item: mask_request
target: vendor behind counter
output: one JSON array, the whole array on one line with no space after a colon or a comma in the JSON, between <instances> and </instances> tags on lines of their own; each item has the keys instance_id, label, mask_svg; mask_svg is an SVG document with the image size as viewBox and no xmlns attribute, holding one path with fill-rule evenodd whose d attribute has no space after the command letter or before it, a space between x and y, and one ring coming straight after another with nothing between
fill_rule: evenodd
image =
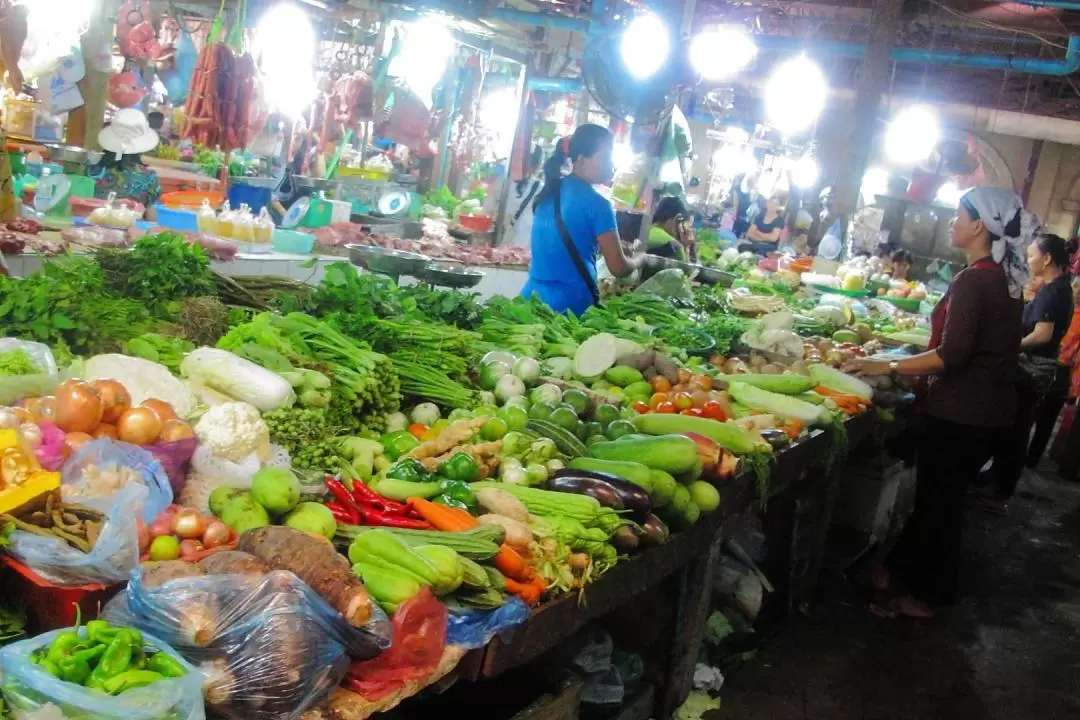
<instances>
[{"instance_id":1,"label":"vendor behind counter","mask_svg":"<svg viewBox=\"0 0 1080 720\"><path fill-rule=\"evenodd\" d=\"M682 261L695 261L695 242L690 213L682 199L677 197L665 197L659 203L654 212L647 244L647 253L658 256L671 258Z\"/></svg>"},{"instance_id":2,"label":"vendor behind counter","mask_svg":"<svg viewBox=\"0 0 1080 720\"><path fill-rule=\"evenodd\" d=\"M156 172L142 163L141 155L155 148L159 141L159 136L151 127L145 115L136 109L121 109L114 116L111 122L98 134L98 141L104 152L102 159L97 165L88 169L87 175L95 181L94 197L106 200L111 193L115 193L118 199L132 199L147 207L147 220L154 220L154 205L161 197L161 188Z\"/></svg>"}]
</instances>

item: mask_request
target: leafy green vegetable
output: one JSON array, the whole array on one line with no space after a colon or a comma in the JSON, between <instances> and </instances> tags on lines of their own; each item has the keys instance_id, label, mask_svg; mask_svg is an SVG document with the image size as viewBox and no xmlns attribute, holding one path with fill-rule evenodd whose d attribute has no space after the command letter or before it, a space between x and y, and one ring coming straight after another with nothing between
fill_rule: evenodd
<instances>
[{"instance_id":1,"label":"leafy green vegetable","mask_svg":"<svg viewBox=\"0 0 1080 720\"><path fill-rule=\"evenodd\" d=\"M165 365L173 373L179 375L180 363L185 355L195 349L195 345L187 340L182 338L170 337L154 333L147 333L131 339L125 345L125 353Z\"/></svg>"},{"instance_id":2,"label":"leafy green vegetable","mask_svg":"<svg viewBox=\"0 0 1080 720\"><path fill-rule=\"evenodd\" d=\"M188 243L182 235L165 232L141 238L131 250L115 249L100 249L95 255L107 288L116 294L143 303L156 316L167 317L175 313L168 305L182 298L215 295L216 288L208 257L200 246Z\"/></svg>"},{"instance_id":3,"label":"leafy green vegetable","mask_svg":"<svg viewBox=\"0 0 1080 720\"><path fill-rule=\"evenodd\" d=\"M0 352L0 376L34 375L42 371L34 364L30 354L25 350L21 348L4 352Z\"/></svg>"}]
</instances>

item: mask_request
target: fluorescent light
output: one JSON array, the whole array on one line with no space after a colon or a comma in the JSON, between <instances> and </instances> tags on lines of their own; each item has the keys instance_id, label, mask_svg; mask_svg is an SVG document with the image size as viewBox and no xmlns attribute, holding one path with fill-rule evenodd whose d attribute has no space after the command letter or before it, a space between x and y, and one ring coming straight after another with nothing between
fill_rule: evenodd
<instances>
[{"instance_id":1,"label":"fluorescent light","mask_svg":"<svg viewBox=\"0 0 1080 720\"><path fill-rule=\"evenodd\" d=\"M828 88L827 80L818 65L803 54L778 64L765 85L765 112L769 123L786 135L793 135L808 129L823 110Z\"/></svg>"},{"instance_id":2,"label":"fluorescent light","mask_svg":"<svg viewBox=\"0 0 1080 720\"><path fill-rule=\"evenodd\" d=\"M705 31L693 37L690 42L689 55L691 65L705 80L716 81L727 80L735 76L748 65L757 53L757 48L750 36L740 29L732 27L721 27L716 29Z\"/></svg>"},{"instance_id":3,"label":"fluorescent light","mask_svg":"<svg viewBox=\"0 0 1080 720\"><path fill-rule=\"evenodd\" d=\"M899 111L888 125L885 137L885 151L890 160L901 165L913 165L927 158L937 145L941 133L936 112L926 105L911 105Z\"/></svg>"},{"instance_id":4,"label":"fluorescent light","mask_svg":"<svg viewBox=\"0 0 1080 720\"><path fill-rule=\"evenodd\" d=\"M637 15L628 25L624 31L620 43L620 51L622 59L627 69L634 78L644 80L653 76L662 68L670 53L671 38L668 29L657 15L646 11Z\"/></svg>"},{"instance_id":5,"label":"fluorescent light","mask_svg":"<svg viewBox=\"0 0 1080 720\"><path fill-rule=\"evenodd\" d=\"M808 189L815 187L820 179L820 168L817 162L808 153L797 160L792 166L790 172L792 183L799 188Z\"/></svg>"}]
</instances>

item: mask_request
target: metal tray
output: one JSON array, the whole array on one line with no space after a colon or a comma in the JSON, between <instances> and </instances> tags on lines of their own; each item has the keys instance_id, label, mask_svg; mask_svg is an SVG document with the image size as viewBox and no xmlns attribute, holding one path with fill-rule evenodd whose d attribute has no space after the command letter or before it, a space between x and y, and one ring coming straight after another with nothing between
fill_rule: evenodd
<instances>
[{"instance_id":1,"label":"metal tray","mask_svg":"<svg viewBox=\"0 0 1080 720\"><path fill-rule=\"evenodd\" d=\"M425 267L423 274L423 279L431 284L453 288L472 288L481 282L485 275L482 271L472 269L460 264L444 262L432 262Z\"/></svg>"},{"instance_id":2,"label":"metal tray","mask_svg":"<svg viewBox=\"0 0 1080 720\"><path fill-rule=\"evenodd\" d=\"M421 277L426 266L431 262L431 258L425 255L374 246L355 244L346 245L351 263L364 268L372 272L396 276L407 275Z\"/></svg>"},{"instance_id":3,"label":"metal tray","mask_svg":"<svg viewBox=\"0 0 1080 720\"><path fill-rule=\"evenodd\" d=\"M731 287L736 277L729 273L710 267L684 262L670 258L650 254L646 254L642 269L642 280L647 279L661 270L673 268L682 270L685 275L693 281L708 285L719 285L723 287Z\"/></svg>"}]
</instances>

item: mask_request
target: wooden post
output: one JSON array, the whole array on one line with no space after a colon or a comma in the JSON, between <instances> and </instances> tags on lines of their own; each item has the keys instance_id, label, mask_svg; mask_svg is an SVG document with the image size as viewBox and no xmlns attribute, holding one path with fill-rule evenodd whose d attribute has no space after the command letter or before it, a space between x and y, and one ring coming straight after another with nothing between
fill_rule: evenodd
<instances>
[{"instance_id":1,"label":"wooden post","mask_svg":"<svg viewBox=\"0 0 1080 720\"><path fill-rule=\"evenodd\" d=\"M829 219L823 226L828 228L836 218L847 219L857 207L862 177L866 169L870 150L877 126L880 100L888 85L891 65L889 55L901 23L904 0L875 0L870 41L856 77L854 106L851 113L846 115L849 126L846 132L838 132L833 136L834 150L838 159L837 176L834 183Z\"/></svg>"}]
</instances>

